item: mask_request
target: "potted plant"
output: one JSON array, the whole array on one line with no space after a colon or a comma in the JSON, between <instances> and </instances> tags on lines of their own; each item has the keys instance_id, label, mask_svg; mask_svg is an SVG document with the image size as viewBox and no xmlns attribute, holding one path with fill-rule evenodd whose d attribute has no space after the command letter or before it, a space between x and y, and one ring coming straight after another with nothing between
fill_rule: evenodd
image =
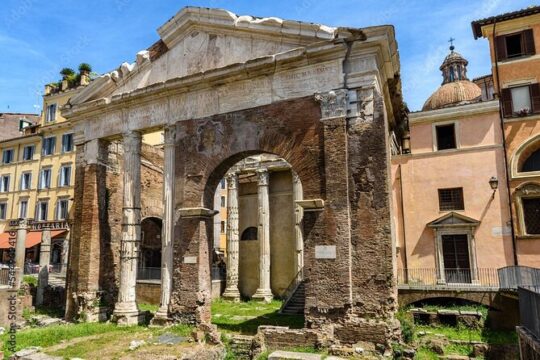
<instances>
[{"instance_id":1,"label":"potted plant","mask_svg":"<svg viewBox=\"0 0 540 360\"><path fill-rule=\"evenodd\" d=\"M64 68L60 71L60 75L62 75L63 79L63 80L67 80L68 78L73 76L74 74L75 76L75 71L73 69L69 68Z\"/></svg>"},{"instance_id":2,"label":"potted plant","mask_svg":"<svg viewBox=\"0 0 540 360\"><path fill-rule=\"evenodd\" d=\"M518 116L522 117L526 116L530 113L530 109L525 107L521 109L517 112Z\"/></svg>"},{"instance_id":3,"label":"potted plant","mask_svg":"<svg viewBox=\"0 0 540 360\"><path fill-rule=\"evenodd\" d=\"M80 74L88 75L91 73L92 69L91 65L90 65L87 63L81 63L78 68Z\"/></svg>"}]
</instances>

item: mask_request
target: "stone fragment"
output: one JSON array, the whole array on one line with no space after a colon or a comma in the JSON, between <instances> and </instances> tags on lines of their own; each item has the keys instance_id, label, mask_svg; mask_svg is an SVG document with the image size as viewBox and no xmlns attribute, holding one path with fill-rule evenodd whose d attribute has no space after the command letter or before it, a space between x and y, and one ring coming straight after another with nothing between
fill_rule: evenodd
<instances>
[{"instance_id":1,"label":"stone fragment","mask_svg":"<svg viewBox=\"0 0 540 360\"><path fill-rule=\"evenodd\" d=\"M317 354L305 353L296 352L280 351L275 351L269 355L268 360L321 360L322 356Z\"/></svg>"},{"instance_id":2,"label":"stone fragment","mask_svg":"<svg viewBox=\"0 0 540 360\"><path fill-rule=\"evenodd\" d=\"M153 344L176 345L187 341L187 338L175 335L171 333L166 333L157 337Z\"/></svg>"},{"instance_id":3,"label":"stone fragment","mask_svg":"<svg viewBox=\"0 0 540 360\"><path fill-rule=\"evenodd\" d=\"M427 345L430 350L440 355L443 355L444 353L444 348L447 343L446 342L439 339L432 339Z\"/></svg>"},{"instance_id":4,"label":"stone fragment","mask_svg":"<svg viewBox=\"0 0 540 360\"><path fill-rule=\"evenodd\" d=\"M473 345L472 356L475 357L484 357L488 351L489 350L489 346L486 344L475 344Z\"/></svg>"},{"instance_id":5,"label":"stone fragment","mask_svg":"<svg viewBox=\"0 0 540 360\"><path fill-rule=\"evenodd\" d=\"M129 349L131 351L133 351L137 349L146 343L144 340L133 340L130 342Z\"/></svg>"}]
</instances>

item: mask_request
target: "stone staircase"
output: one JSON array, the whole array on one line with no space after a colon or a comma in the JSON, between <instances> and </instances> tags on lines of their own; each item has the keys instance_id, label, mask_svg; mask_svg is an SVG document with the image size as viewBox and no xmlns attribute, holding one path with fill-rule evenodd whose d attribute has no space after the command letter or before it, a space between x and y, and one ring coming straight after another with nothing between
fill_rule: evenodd
<instances>
[{"instance_id":1,"label":"stone staircase","mask_svg":"<svg viewBox=\"0 0 540 360\"><path fill-rule=\"evenodd\" d=\"M302 281L296 288L292 294L289 298L285 300L284 304L279 313L291 315L303 314L305 306L305 283Z\"/></svg>"},{"instance_id":2,"label":"stone staircase","mask_svg":"<svg viewBox=\"0 0 540 360\"><path fill-rule=\"evenodd\" d=\"M236 359L244 360L248 360L252 359L252 349L254 336L238 335L233 335L230 341L230 348Z\"/></svg>"}]
</instances>

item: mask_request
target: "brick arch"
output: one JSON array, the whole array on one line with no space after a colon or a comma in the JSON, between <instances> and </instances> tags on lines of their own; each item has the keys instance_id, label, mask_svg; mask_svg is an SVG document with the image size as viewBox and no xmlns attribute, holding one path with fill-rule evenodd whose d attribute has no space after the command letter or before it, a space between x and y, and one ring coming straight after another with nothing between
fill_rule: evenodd
<instances>
[{"instance_id":1,"label":"brick arch","mask_svg":"<svg viewBox=\"0 0 540 360\"><path fill-rule=\"evenodd\" d=\"M239 161L249 156L264 153L274 154L286 160L298 175L303 185L304 198L324 198L324 153L320 106L311 96L310 97L287 102L288 111L282 112L283 105L278 103L260 108L254 108L232 114L225 114L197 120L183 121L177 124L178 141L177 146L177 179L185 178L185 182L177 185L188 187L189 191L182 194L176 206L191 207L203 206L211 209L216 187L228 170ZM196 168L198 173L192 173Z\"/></svg>"},{"instance_id":2,"label":"brick arch","mask_svg":"<svg viewBox=\"0 0 540 360\"><path fill-rule=\"evenodd\" d=\"M399 304L402 308L420 301L448 298L463 300L491 307L496 306L494 301L497 294L494 292L486 292L482 291L474 292L467 291L467 292L455 290L457 291L411 291L409 292L400 290L398 298L399 298Z\"/></svg>"}]
</instances>

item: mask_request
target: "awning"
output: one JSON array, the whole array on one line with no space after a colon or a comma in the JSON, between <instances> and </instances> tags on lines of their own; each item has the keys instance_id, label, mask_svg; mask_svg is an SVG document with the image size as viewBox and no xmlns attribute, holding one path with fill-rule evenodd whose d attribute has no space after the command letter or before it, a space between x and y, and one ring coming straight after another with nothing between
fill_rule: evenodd
<instances>
[{"instance_id":1,"label":"awning","mask_svg":"<svg viewBox=\"0 0 540 360\"><path fill-rule=\"evenodd\" d=\"M27 233L25 247L30 248L40 243L42 235L42 231L30 231ZM0 249L7 249L10 247L9 242L9 233L0 233ZM60 237L65 234L68 230L51 230L51 239L54 239Z\"/></svg>"}]
</instances>

